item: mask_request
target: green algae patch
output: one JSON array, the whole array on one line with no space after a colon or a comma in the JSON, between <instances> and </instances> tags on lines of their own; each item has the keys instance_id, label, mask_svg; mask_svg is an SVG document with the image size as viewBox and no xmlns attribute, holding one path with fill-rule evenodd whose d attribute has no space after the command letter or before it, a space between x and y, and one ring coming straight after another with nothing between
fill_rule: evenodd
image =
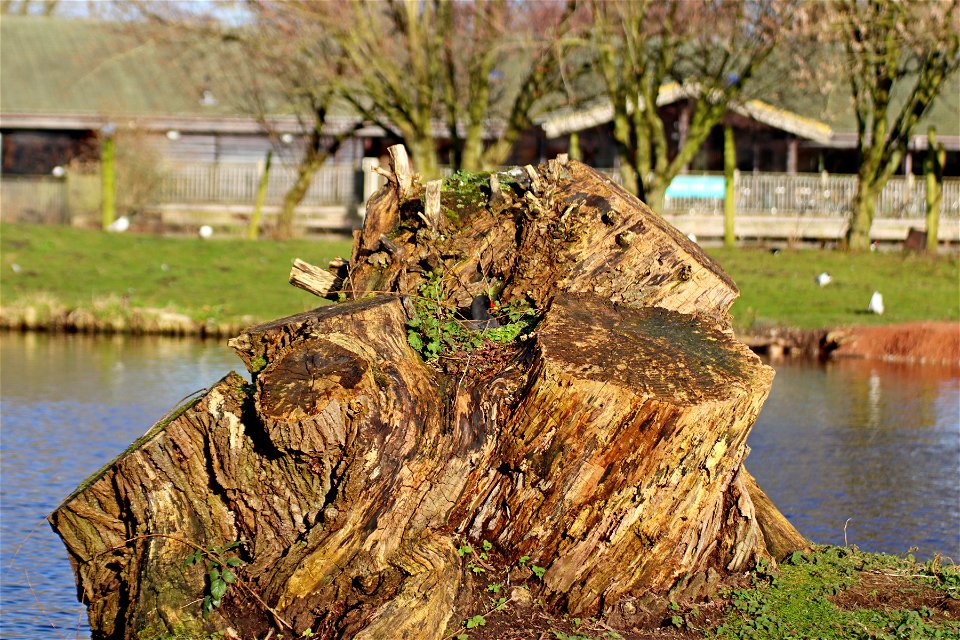
<instances>
[{"instance_id":1,"label":"green algae patch","mask_svg":"<svg viewBox=\"0 0 960 640\"><path fill-rule=\"evenodd\" d=\"M954 564L943 564L938 557L920 564L912 557L862 552L854 547L818 547L812 552L797 552L788 557L776 571L762 565L752 574L749 585L730 589L720 595L729 601L722 622L712 629L704 629L706 637L727 640L816 638L824 640L847 638L880 639L960 638L960 569ZM696 626L695 620L683 619L683 625Z\"/></svg>"}]
</instances>

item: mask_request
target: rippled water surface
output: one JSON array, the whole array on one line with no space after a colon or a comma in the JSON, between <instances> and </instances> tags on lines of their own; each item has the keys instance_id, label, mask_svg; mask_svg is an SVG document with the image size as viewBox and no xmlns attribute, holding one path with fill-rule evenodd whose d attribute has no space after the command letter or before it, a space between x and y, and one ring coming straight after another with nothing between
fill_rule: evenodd
<instances>
[{"instance_id":1,"label":"rippled water surface","mask_svg":"<svg viewBox=\"0 0 960 640\"><path fill-rule=\"evenodd\" d=\"M187 395L216 381L231 370L242 370L242 364L223 343L150 338L113 338L0 334L0 604L0 637L8 639L89 638L84 609L77 603L73 575L64 548L44 519L82 480L109 461ZM960 371L851 361L825 366L789 362L777 365L778 373L771 395L749 440L753 450L746 464L764 489L804 534L820 542L843 543L844 522L849 542L871 550L903 552L910 547L960 557Z\"/></svg>"}]
</instances>

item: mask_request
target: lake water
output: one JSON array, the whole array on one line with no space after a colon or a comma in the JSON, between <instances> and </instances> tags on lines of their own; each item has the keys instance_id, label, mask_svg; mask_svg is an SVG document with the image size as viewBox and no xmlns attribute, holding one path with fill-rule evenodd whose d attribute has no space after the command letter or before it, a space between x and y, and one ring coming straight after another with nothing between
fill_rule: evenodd
<instances>
[{"instance_id":1,"label":"lake water","mask_svg":"<svg viewBox=\"0 0 960 640\"><path fill-rule=\"evenodd\" d=\"M89 638L85 611L76 601L74 579L64 547L43 519L87 476L114 457L184 397L217 381L230 370L243 370L241 361L222 343L170 339L2 334L0 338L0 569L0 637L8 639ZM960 560L960 370L850 361L821 365L786 361L778 364L773 391L748 441L753 450L746 464L776 504L807 537L819 542L843 544L845 522L848 542L865 549L901 553L916 545L925 555L939 552Z\"/></svg>"}]
</instances>

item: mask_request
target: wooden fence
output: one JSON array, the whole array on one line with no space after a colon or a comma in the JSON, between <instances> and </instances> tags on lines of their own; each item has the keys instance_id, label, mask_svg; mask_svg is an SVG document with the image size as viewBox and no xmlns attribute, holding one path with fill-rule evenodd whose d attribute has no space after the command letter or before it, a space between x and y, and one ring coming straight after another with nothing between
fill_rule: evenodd
<instances>
[{"instance_id":1,"label":"wooden fence","mask_svg":"<svg viewBox=\"0 0 960 640\"><path fill-rule=\"evenodd\" d=\"M0 186L0 219L49 224L67 223L71 220L68 205L68 190L66 181L62 178L50 176L3 176Z\"/></svg>"},{"instance_id":2,"label":"wooden fence","mask_svg":"<svg viewBox=\"0 0 960 640\"><path fill-rule=\"evenodd\" d=\"M849 175L814 174L739 173L735 182L735 199L737 214L796 215L808 215L812 217L849 218L858 183L857 176ZM908 178L899 176L889 180L878 199L876 219L912 219L922 222L926 215L925 182L921 176ZM664 213L676 215L691 214L699 215L710 214L723 215L723 198L668 198L664 201ZM941 218L960 219L960 179L948 178L944 180ZM619 173L613 170L606 170L613 180L619 182ZM714 173L697 175L722 176Z\"/></svg>"},{"instance_id":3,"label":"wooden fence","mask_svg":"<svg viewBox=\"0 0 960 640\"><path fill-rule=\"evenodd\" d=\"M739 235L748 238L779 221L797 227L817 223L820 234L839 237L850 215L857 184L856 175L744 173L737 175L735 188ZM156 205L147 209L159 213L159 223L187 229L204 224L241 228L250 215L263 167L256 164L195 163L168 167L156 195ZM300 209L306 228L320 230L348 229L360 224L356 212L379 178L369 174L364 185L364 172L355 165L329 164L318 171ZM3 219L42 222L76 222L78 216L67 180L48 176L2 176L0 215ZM923 228L925 213L925 183L922 177L897 177L890 180L880 196L874 230L885 239L902 239L910 227ZM723 198L684 198L666 198L662 213L682 227L678 221L688 217L711 229L722 216ZM960 179L950 177L944 181L941 239L956 241L954 228L960 229ZM268 224L297 176L294 167L278 165L271 172L265 203ZM605 170L617 182L620 174L613 170Z\"/></svg>"},{"instance_id":4,"label":"wooden fence","mask_svg":"<svg viewBox=\"0 0 960 640\"><path fill-rule=\"evenodd\" d=\"M249 204L255 200L263 165L226 163L213 164L205 163L177 164L167 171L160 189L159 198L160 204L198 204L202 203ZM308 206L343 205L358 204L362 197L362 173L354 164L330 164L322 167L315 175L302 204ZM265 201L269 205L279 205L297 178L296 167L273 165L269 178Z\"/></svg>"}]
</instances>

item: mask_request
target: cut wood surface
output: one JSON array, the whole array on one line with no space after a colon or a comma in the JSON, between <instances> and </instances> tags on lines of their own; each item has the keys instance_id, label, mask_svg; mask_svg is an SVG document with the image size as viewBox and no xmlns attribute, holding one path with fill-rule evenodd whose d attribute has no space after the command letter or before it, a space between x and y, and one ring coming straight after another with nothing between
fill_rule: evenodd
<instances>
[{"instance_id":1,"label":"cut wood surface","mask_svg":"<svg viewBox=\"0 0 960 640\"><path fill-rule=\"evenodd\" d=\"M556 612L605 617L629 628L672 602L706 598L726 576L778 558L806 544L744 470L747 435L770 389L773 371L732 337L727 312L738 291L720 267L655 213L595 171L575 161L553 161L539 167L470 177L454 176L424 195L419 179L394 166L394 178L372 198L351 259L325 294L348 301L253 327L230 341L254 382L230 375L155 429L64 502L50 520L68 547L96 635L132 639L147 630L234 628L245 637L310 631L320 638L445 638L482 603L475 596L482 573L505 575L511 584L531 589ZM183 558L197 548L219 552L237 541L238 579L206 621L200 611L211 582L200 566L183 567ZM477 301L489 302L496 325L475 317ZM534 318L520 333L512 313Z\"/></svg>"}]
</instances>

